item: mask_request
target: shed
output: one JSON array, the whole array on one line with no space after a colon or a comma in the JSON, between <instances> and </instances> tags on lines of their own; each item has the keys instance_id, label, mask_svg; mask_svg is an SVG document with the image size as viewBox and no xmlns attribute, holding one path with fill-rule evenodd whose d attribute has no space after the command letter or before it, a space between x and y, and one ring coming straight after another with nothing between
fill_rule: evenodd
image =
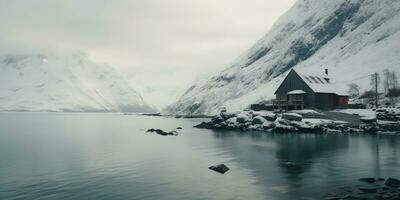
<instances>
[{"instance_id":1,"label":"shed","mask_svg":"<svg viewBox=\"0 0 400 200\"><path fill-rule=\"evenodd\" d=\"M289 110L294 109L315 108L325 110L329 110L337 108L345 108L348 104L348 95L334 84L332 84L327 70L323 73L308 72L296 69L292 69L288 74L275 92L276 98L274 102L274 107Z\"/></svg>"}]
</instances>

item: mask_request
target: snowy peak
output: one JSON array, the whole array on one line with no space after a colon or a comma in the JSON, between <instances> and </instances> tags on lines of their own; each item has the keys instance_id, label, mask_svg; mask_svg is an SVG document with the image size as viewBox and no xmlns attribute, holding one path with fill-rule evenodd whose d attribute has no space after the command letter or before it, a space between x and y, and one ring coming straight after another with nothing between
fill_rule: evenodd
<instances>
[{"instance_id":1,"label":"snowy peak","mask_svg":"<svg viewBox=\"0 0 400 200\"><path fill-rule=\"evenodd\" d=\"M207 83L194 85L174 104L166 109L165 113L186 114L209 114L216 113L222 106L232 110L240 110L252 103L273 99L273 92L291 68L306 68L319 71L329 68L333 80L343 88L347 87L348 81L360 76L366 76L371 73L380 72L387 68L398 72L400 63L400 42L400 1L394 0L300 0L276 22L270 32L260 39L256 44L237 59L234 64L210 79ZM368 79L357 82L363 90L369 88Z\"/></svg>"},{"instance_id":2,"label":"snowy peak","mask_svg":"<svg viewBox=\"0 0 400 200\"><path fill-rule=\"evenodd\" d=\"M17 111L107 111L130 112L149 112L153 109L145 103L142 98L116 70L110 66L97 64L88 59L84 53L75 53L66 55L46 54L42 54L23 56L18 56L14 55L4 56L0 59L0 110Z\"/></svg>"}]
</instances>

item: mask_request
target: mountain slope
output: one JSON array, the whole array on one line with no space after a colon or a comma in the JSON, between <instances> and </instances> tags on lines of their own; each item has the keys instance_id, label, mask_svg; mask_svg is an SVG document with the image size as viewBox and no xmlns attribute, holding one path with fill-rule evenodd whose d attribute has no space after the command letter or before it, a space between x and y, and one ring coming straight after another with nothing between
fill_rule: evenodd
<instances>
[{"instance_id":1,"label":"mountain slope","mask_svg":"<svg viewBox=\"0 0 400 200\"><path fill-rule=\"evenodd\" d=\"M292 68L302 68L312 71L321 71L328 68L332 77L332 81L336 83L338 87L347 87L348 82L359 77L367 77L356 80L363 90L368 89L369 85L368 75L375 72L380 72L386 68L398 71L400 67L400 1L393 0L298 0L294 6L278 20L269 33L260 40L251 48L236 60L233 65L223 71L219 75L212 77L207 83L194 85L187 90L177 102L164 110L165 113L180 114L214 114L223 106L231 110L239 110L246 107L252 103L273 98L273 93L288 71Z\"/></svg>"},{"instance_id":2,"label":"mountain slope","mask_svg":"<svg viewBox=\"0 0 400 200\"><path fill-rule=\"evenodd\" d=\"M111 67L104 65L99 65L91 61L82 53L67 55L58 55L50 54L46 55L14 56L5 56L0 59L0 111L99 111L148 112L153 109L145 103L142 98L116 70Z\"/></svg>"}]
</instances>

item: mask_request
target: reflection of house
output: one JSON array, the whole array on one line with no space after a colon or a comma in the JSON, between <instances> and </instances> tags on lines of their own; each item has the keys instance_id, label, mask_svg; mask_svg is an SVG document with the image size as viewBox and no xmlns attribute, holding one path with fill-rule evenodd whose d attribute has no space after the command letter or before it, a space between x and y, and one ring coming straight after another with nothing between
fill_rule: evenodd
<instances>
[{"instance_id":1,"label":"reflection of house","mask_svg":"<svg viewBox=\"0 0 400 200\"><path fill-rule=\"evenodd\" d=\"M346 107L348 103L348 95L341 91L330 82L330 78L328 76L328 71L326 68L325 73L316 74L304 73L299 70L292 69L275 92L276 98L274 105L276 107L287 110L292 109L317 108L318 109L328 110L338 108Z\"/></svg>"}]
</instances>

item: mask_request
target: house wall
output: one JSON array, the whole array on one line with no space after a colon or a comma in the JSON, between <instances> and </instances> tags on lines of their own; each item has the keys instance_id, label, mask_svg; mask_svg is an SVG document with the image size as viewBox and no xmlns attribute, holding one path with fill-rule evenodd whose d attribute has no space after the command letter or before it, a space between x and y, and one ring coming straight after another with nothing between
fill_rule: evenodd
<instances>
[{"instance_id":1,"label":"house wall","mask_svg":"<svg viewBox=\"0 0 400 200\"><path fill-rule=\"evenodd\" d=\"M297 73L292 70L287 76L275 93L277 99L287 99L287 93L294 90L302 90L306 92L304 102L306 107L314 107L314 93L311 89L302 79Z\"/></svg>"},{"instance_id":2,"label":"house wall","mask_svg":"<svg viewBox=\"0 0 400 200\"><path fill-rule=\"evenodd\" d=\"M337 96L336 94L322 93L316 93L315 96L315 108L321 109L324 110L328 110L335 109L337 106Z\"/></svg>"}]
</instances>

